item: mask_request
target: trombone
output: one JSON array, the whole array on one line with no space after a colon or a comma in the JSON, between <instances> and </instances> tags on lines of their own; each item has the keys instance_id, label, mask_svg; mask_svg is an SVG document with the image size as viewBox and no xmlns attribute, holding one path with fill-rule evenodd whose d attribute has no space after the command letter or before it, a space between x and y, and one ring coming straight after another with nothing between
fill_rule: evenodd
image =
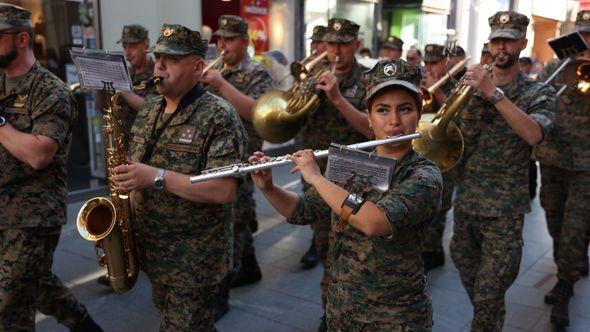
<instances>
[{"instance_id":1,"label":"trombone","mask_svg":"<svg viewBox=\"0 0 590 332\"><path fill-rule=\"evenodd\" d=\"M454 65L447 73L436 82L426 89L423 87L421 88L423 96L423 113L428 113L433 112L434 102L434 92L438 89L459 72L466 66L470 59L469 57Z\"/></svg>"}]
</instances>

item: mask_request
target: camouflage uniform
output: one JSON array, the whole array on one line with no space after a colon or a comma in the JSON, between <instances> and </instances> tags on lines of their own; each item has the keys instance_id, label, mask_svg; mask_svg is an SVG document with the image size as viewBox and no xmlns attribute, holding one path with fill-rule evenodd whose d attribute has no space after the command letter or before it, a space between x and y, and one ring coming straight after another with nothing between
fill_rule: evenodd
<instances>
[{"instance_id":1,"label":"camouflage uniform","mask_svg":"<svg viewBox=\"0 0 590 332\"><path fill-rule=\"evenodd\" d=\"M0 162L2 166L0 177L0 281L0 331L32 331L35 325L35 308L47 315L55 316L58 321L71 329L88 317L87 309L75 299L73 295L52 272L53 255L58 243L62 225L66 223L67 177L66 163L71 144L72 125L76 116L76 105L72 94L61 80L35 62L30 70L19 79L19 83L8 92L5 87L6 75L0 70L0 116L4 117L7 123L20 132L48 137L58 143L58 149L49 165L43 169L35 170L29 164L19 161L0 143ZM29 11L12 5L0 4L0 30L31 27Z\"/></svg>"},{"instance_id":2,"label":"camouflage uniform","mask_svg":"<svg viewBox=\"0 0 590 332\"><path fill-rule=\"evenodd\" d=\"M365 137L354 129L335 106L329 101L325 94L321 94L319 105L314 109L309 111L304 128L300 134L302 146L306 148L325 149L333 142L340 144L351 144L366 141ZM355 62L351 70L344 73L335 74L338 81L339 89L344 98L359 111L365 111L365 90L361 80L361 74L368 69ZM311 224L314 234L318 254L324 266L324 275L322 281L322 293L325 302L329 274L330 258L327 254L330 247L331 238L330 225L330 216L328 212L323 218L319 218ZM351 21L333 18L328 21L328 30L324 36L324 42L349 42L356 39L358 35L359 26ZM326 166L326 160L319 160L318 163L323 174ZM308 185L304 182L304 190L309 189Z\"/></svg>"},{"instance_id":3,"label":"camouflage uniform","mask_svg":"<svg viewBox=\"0 0 590 332\"><path fill-rule=\"evenodd\" d=\"M442 244L442 239L445 227L447 212L452 208L452 200L454 185L456 177L456 169L454 168L442 173L443 185L442 203L441 208L433 222L428 227L425 234L424 247L424 252L429 253L433 253L444 256ZM445 59L445 46L436 44L429 44L425 46L425 51L424 62L437 62ZM450 78L446 83L439 88L447 97L450 96L452 90L456 86L457 82L454 78ZM433 110L435 114L442 106L434 98L433 103Z\"/></svg>"},{"instance_id":4,"label":"camouflage uniform","mask_svg":"<svg viewBox=\"0 0 590 332\"><path fill-rule=\"evenodd\" d=\"M385 214L391 226L393 234L389 239L367 236L350 226L335 235L330 253L332 261L332 279L328 286L326 310L329 330L338 331L429 331L432 324L432 307L425 290L426 284L422 261L420 257L423 233L428 223L434 216L440 202L442 187L440 172L435 164L416 152L410 151L399 163L389 191L385 193L373 190L366 194L366 199L375 203ZM306 191L304 196L299 198L297 208L288 222L295 224L309 224L329 213L330 209L313 188ZM332 215L332 227L341 219L337 216ZM344 188L353 192L359 189L353 187Z\"/></svg>"},{"instance_id":5,"label":"camouflage uniform","mask_svg":"<svg viewBox=\"0 0 590 332\"><path fill-rule=\"evenodd\" d=\"M165 191L146 189L135 192L135 211L138 246L143 263L142 268L147 274L153 286L153 301L162 317L160 329L168 331L203 331L214 330L213 309L211 304L216 286L232 268L233 215L231 205L207 204L189 201ZM184 174L197 174L205 169L223 166L242 161L245 153L245 133L236 112L227 102L205 91L198 83L180 102L185 106L171 121L155 144L151 156L146 163L152 166ZM151 131L155 124L159 129L170 114L162 114L165 101L163 95L149 99L139 113L132 129L133 138L130 145L131 159L137 161L141 160L150 141ZM199 33L178 25L164 24L157 43L151 48L150 52L177 55L194 53L204 57L207 47Z\"/></svg>"},{"instance_id":6,"label":"camouflage uniform","mask_svg":"<svg viewBox=\"0 0 590 332\"><path fill-rule=\"evenodd\" d=\"M116 42L119 43L132 43L149 42L148 31L145 27L135 24L124 26L121 39ZM136 116L137 112L131 109L131 108L121 97L120 102L121 108L119 112L119 115L123 123L122 126L122 132L125 133L127 146L131 138L130 131ZM155 63L153 59L150 56L145 71L138 73L131 66L129 70L133 86L136 86L152 77L154 69ZM158 94L154 86L141 90L134 91L135 94L145 99L152 97Z\"/></svg>"},{"instance_id":7,"label":"camouflage uniform","mask_svg":"<svg viewBox=\"0 0 590 332\"><path fill-rule=\"evenodd\" d=\"M515 133L493 105L477 93L459 116L458 124L465 138L465 151L459 165L454 206L454 234L450 245L452 258L460 273L461 279L474 307L474 317L471 327L473 331L487 330L500 331L503 325L505 310L504 300L505 292L517 276L522 252L522 231L524 216L530 209L528 186L528 176L531 147ZM532 81L521 72L510 84L499 87L518 108L529 115L540 127L545 135L551 130L553 117L553 89ZM499 38L520 39L525 37L528 17L515 12L498 12L488 20L492 29L490 39Z\"/></svg>"},{"instance_id":8,"label":"camouflage uniform","mask_svg":"<svg viewBox=\"0 0 590 332\"><path fill-rule=\"evenodd\" d=\"M256 215L256 205L253 197L254 187L250 177L246 177L245 181L239 186L234 203L235 226L234 239L234 272L238 273L243 257L254 257L254 251L252 234L258 226ZM224 79L242 93L256 100L264 93L270 91L273 87L273 80L265 66L250 59L250 55L246 54L237 67L224 69L224 64L220 63L215 67L221 74ZM228 38L240 36L247 37L247 23L243 18L232 15L222 15L219 19L219 29L215 35ZM248 135L247 156L262 150L263 139L259 136L251 122L244 119L242 121ZM210 92L223 98L219 92L211 89Z\"/></svg>"},{"instance_id":9,"label":"camouflage uniform","mask_svg":"<svg viewBox=\"0 0 590 332\"><path fill-rule=\"evenodd\" d=\"M329 330L338 331L429 331L432 325L432 307L426 292L426 279L421 258L421 244L425 228L434 216L440 204L442 185L440 172L434 163L410 149L398 163L389 190L382 192L372 189L365 192L358 183L346 185L345 189L354 193L362 193L365 199L374 203L384 214L391 228L391 235L387 237L370 237L350 225L340 226L343 221L333 213L314 188L309 189L298 199L296 208L288 222L295 224L310 224L330 213L333 238L330 255L333 262L330 268L332 277L328 287L326 310ZM383 83L402 86L419 94L420 68L399 60L382 60L370 71L361 78L368 96L386 87Z\"/></svg>"},{"instance_id":10,"label":"camouflage uniform","mask_svg":"<svg viewBox=\"0 0 590 332\"><path fill-rule=\"evenodd\" d=\"M556 102L555 128L542 144L534 148L533 157L541 163L541 185L540 199L546 215L549 232L553 240L554 258L558 268L558 278L573 285L580 277L580 273L587 265L587 235L590 230L590 217L588 213L590 209L590 151L588 147L590 143L590 95L581 93L573 87L569 86L558 98ZM590 32L590 11L579 12L576 24L578 30ZM560 66L563 60L553 60L538 74L538 80L544 81ZM564 83L564 76L573 76L578 63L575 62L558 75L554 83L560 85Z\"/></svg>"}]
</instances>

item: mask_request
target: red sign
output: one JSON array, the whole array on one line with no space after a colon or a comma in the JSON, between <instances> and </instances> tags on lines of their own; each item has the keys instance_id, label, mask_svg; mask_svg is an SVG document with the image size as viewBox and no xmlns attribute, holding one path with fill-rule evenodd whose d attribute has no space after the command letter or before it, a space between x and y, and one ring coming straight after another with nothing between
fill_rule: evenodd
<instances>
[{"instance_id":1,"label":"red sign","mask_svg":"<svg viewBox=\"0 0 590 332\"><path fill-rule=\"evenodd\" d=\"M269 27L269 8L270 0L241 0L241 16L248 21L248 34L250 39L254 46L256 55L262 54L264 52L269 50L269 36L270 32Z\"/></svg>"},{"instance_id":2,"label":"red sign","mask_svg":"<svg viewBox=\"0 0 590 332\"><path fill-rule=\"evenodd\" d=\"M579 3L579 11L586 10L590 10L590 1L586 0L580 0Z\"/></svg>"}]
</instances>

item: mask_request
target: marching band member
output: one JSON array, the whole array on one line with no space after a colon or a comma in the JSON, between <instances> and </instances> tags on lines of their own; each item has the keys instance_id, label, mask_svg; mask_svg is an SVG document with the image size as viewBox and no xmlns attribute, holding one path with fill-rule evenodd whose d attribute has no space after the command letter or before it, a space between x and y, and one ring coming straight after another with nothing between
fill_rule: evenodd
<instances>
[{"instance_id":1,"label":"marching band member","mask_svg":"<svg viewBox=\"0 0 590 332\"><path fill-rule=\"evenodd\" d=\"M428 222L433 218L440 203L442 187L440 172L434 163L412 150L411 141L380 146L375 149L378 155L396 158L398 162L389 191L381 192L374 189L363 192L358 184L342 188L326 179L315 161L311 150L298 151L290 157L305 180L311 187L301 197L274 184L270 170L259 171L252 174L254 182L275 209L294 224L310 224L331 210L332 214L331 228L334 233L332 251L332 280L329 285L326 305L328 329L336 331L351 330L357 331L366 330L403 331L430 330L432 323L432 312L431 303L425 291L426 281L420 256L422 234ZM376 139L382 139L392 136L412 133L417 129L422 103L419 87L421 76L419 67L397 60L382 60L370 71L362 75L366 96L368 120ZM264 161L266 157L258 151L249 161L254 162Z\"/></svg>"},{"instance_id":2,"label":"marching band member","mask_svg":"<svg viewBox=\"0 0 590 332\"><path fill-rule=\"evenodd\" d=\"M450 245L452 258L460 273L460 277L474 307L474 316L471 326L472 331L501 331L505 314L504 294L518 274L523 245L522 234L524 216L530 209L528 186L528 176L531 147L540 143L552 127L553 113L553 89L531 80L519 70L518 60L520 52L527 46L526 32L529 20L525 15L511 11L501 11L488 18L491 29L489 50L496 61L490 73L480 64L471 67L464 76L465 83L475 88L477 93L458 117L458 123L465 140L464 154L459 164L454 205L454 233Z\"/></svg>"},{"instance_id":3,"label":"marching band member","mask_svg":"<svg viewBox=\"0 0 590 332\"><path fill-rule=\"evenodd\" d=\"M553 289L546 295L545 302L552 305L551 322L561 327L569 326L569 300L573 295L573 286L584 274L588 275L588 235L590 231L589 203L590 199L590 129L588 122L590 118L590 95L582 93L573 86L569 86L556 100L555 128L541 145L535 148L533 157L541 163L541 184L540 199L546 215L548 229L553 241L553 254L557 269L557 282ZM575 25L576 29L583 37L588 45L590 42L590 10L578 13ZM553 60L538 75L538 81L544 81L560 66L563 60ZM590 61L590 51L586 51L578 56L580 61ZM578 66L580 62L575 62L571 65Z\"/></svg>"},{"instance_id":4,"label":"marching band member","mask_svg":"<svg viewBox=\"0 0 590 332\"><path fill-rule=\"evenodd\" d=\"M207 46L200 33L176 24L163 24L157 43L148 50L156 56L154 75L164 78L156 87L161 96L150 98L139 112L132 129L129 164L114 167L116 188L133 192L136 231L140 260L152 286L154 304L161 316L160 331L215 331L213 302L217 287L232 269L233 217L231 205L237 190L238 180L234 178L215 180L196 185L189 182L189 174L195 174L207 169L243 161L246 145L246 135L236 111L224 100L205 91L200 83Z\"/></svg>"}]
</instances>

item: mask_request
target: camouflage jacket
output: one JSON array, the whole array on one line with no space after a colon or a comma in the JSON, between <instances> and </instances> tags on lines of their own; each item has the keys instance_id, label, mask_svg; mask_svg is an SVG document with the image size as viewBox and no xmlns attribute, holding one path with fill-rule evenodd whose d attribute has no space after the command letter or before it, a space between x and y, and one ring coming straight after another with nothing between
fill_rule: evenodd
<instances>
[{"instance_id":1,"label":"camouflage jacket","mask_svg":"<svg viewBox=\"0 0 590 332\"><path fill-rule=\"evenodd\" d=\"M151 188L135 192L135 217L139 246L144 258L144 269L153 282L171 285L211 285L219 283L232 265L233 218L231 204L221 205L192 202L170 193L165 190L159 191ZM245 131L235 110L225 100L206 92L173 118L155 145L151 156L146 163L155 167L184 174L197 174L206 169L218 167L240 162L244 158L246 145ZM160 128L168 114L158 115L165 102L163 95L149 99L140 111L132 129L133 138L130 144L131 160L140 161L143 156L155 121Z\"/></svg>"},{"instance_id":2,"label":"camouflage jacket","mask_svg":"<svg viewBox=\"0 0 590 332\"><path fill-rule=\"evenodd\" d=\"M274 86L273 80L269 72L265 66L252 60L247 55L236 68L230 69L226 69L221 72L223 78L231 84L238 90L248 96L256 100L263 94L271 90ZM255 130L253 125L248 121L244 120L243 123L248 135L248 156L252 155L255 151L261 151L263 140ZM220 63L214 68L221 71L224 65ZM223 98L218 91L212 89L209 91Z\"/></svg>"},{"instance_id":3,"label":"camouflage jacket","mask_svg":"<svg viewBox=\"0 0 590 332\"><path fill-rule=\"evenodd\" d=\"M137 112L131 109L129 105L121 98L121 105L120 116L123 123L123 127L122 132L126 134L130 138L130 131L137 114ZM131 66L130 71L129 69L132 82L134 86L138 85L142 82L147 80L153 75L155 63L153 59L150 57L147 67L145 71L141 73L136 73ZM146 99L150 98L154 96L158 95L155 87L151 87L144 90L134 91L134 93Z\"/></svg>"},{"instance_id":4,"label":"camouflage jacket","mask_svg":"<svg viewBox=\"0 0 590 332\"><path fill-rule=\"evenodd\" d=\"M554 129L544 141L543 143L533 149L533 157L541 163L574 171L590 171L590 149L588 148L590 144L590 95L581 93L576 89L572 87L568 87L556 100L556 111L554 123ZM557 68L563 61L555 59L551 61L539 74L537 79L542 82L546 80ZM563 82L563 71L554 81L557 90ZM570 67L573 69L577 64Z\"/></svg>"},{"instance_id":5,"label":"camouflage jacket","mask_svg":"<svg viewBox=\"0 0 590 332\"><path fill-rule=\"evenodd\" d=\"M338 292L329 290L328 303L336 310L348 310L351 322L364 322L381 321L385 316L401 324L406 322L408 307L424 305L426 281L421 258L422 242L424 231L439 209L442 191L442 182L441 173L434 163L411 149L398 164L389 190L383 194L375 189L365 194L365 199L375 203L380 210L384 212L392 230L391 238L369 237L350 225L339 233L335 231L334 244L331 252L335 261L331 267L335 281L331 286L338 288ZM327 214L330 209L321 198L315 189L312 188L299 197L296 209L288 222L295 224L309 224ZM332 228L341 219L332 213ZM348 191L359 192L354 186L345 186ZM367 301L371 302L370 308L366 307Z\"/></svg>"},{"instance_id":6,"label":"camouflage jacket","mask_svg":"<svg viewBox=\"0 0 590 332\"><path fill-rule=\"evenodd\" d=\"M51 162L46 168L37 170L15 158L4 146L0 144L0 161L2 168L0 175L0 229L31 227L53 227L65 224L66 220L67 194L67 159L71 144L72 125L77 113L75 100L72 94L62 81L36 62L17 87L10 91L5 91L5 74L0 70L0 114L14 127L21 132L46 136L56 141L59 146Z\"/></svg>"},{"instance_id":7,"label":"camouflage jacket","mask_svg":"<svg viewBox=\"0 0 590 332\"><path fill-rule=\"evenodd\" d=\"M323 92L317 107L309 111L306 122L301 134L302 147L308 149L327 149L332 142L347 145L366 141L364 135L354 129L336 107L330 102ZM343 97L354 107L361 112L364 112L366 108L365 99L365 89L361 79L362 73L368 69L355 61L353 69L347 72L335 75L339 83L339 89ZM323 173L325 169L326 160L319 163Z\"/></svg>"},{"instance_id":8,"label":"camouflage jacket","mask_svg":"<svg viewBox=\"0 0 590 332\"><path fill-rule=\"evenodd\" d=\"M464 154L458 166L457 190L454 207L464 213L488 217L507 217L526 213L531 209L528 188L528 174L531 146L518 136L495 108L477 93L459 116L457 121L465 141ZM508 98L521 110L528 114L541 128L545 136L551 131L554 114L554 89L533 81L520 72L512 83L500 87Z\"/></svg>"}]
</instances>

